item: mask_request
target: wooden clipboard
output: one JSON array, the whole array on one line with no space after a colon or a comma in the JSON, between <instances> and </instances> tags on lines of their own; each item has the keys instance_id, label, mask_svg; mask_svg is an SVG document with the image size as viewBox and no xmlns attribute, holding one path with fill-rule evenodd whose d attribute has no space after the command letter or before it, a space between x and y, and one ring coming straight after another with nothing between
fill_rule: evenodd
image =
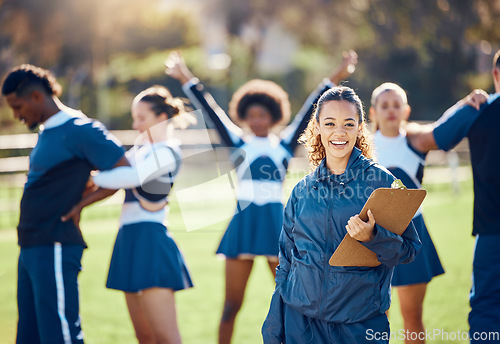
<instances>
[{"instance_id":1,"label":"wooden clipboard","mask_svg":"<svg viewBox=\"0 0 500 344\"><path fill-rule=\"evenodd\" d=\"M367 212L370 208L377 224L394 233L400 235L404 232L422 203L426 195L426 190L420 189L406 189L380 188L373 191L363 208L359 214L360 218L364 221L368 220ZM344 238L328 262L332 266L363 266L372 267L380 265L375 253L370 250L348 234Z\"/></svg>"}]
</instances>

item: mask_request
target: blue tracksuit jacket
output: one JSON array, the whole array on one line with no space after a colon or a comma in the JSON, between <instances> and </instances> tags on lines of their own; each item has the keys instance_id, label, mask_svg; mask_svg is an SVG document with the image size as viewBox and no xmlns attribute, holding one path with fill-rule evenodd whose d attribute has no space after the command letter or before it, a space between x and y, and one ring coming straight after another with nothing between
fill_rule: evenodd
<instances>
[{"instance_id":1,"label":"blue tracksuit jacket","mask_svg":"<svg viewBox=\"0 0 500 344\"><path fill-rule=\"evenodd\" d=\"M358 148L354 148L345 171L342 175L331 175L324 159L315 171L303 178L294 188L286 206L283 227L280 237L279 264L276 277L276 288L263 331L264 343L281 343L283 333L282 302L306 316L324 321L346 324L359 322L382 314L390 307L390 284L394 265L412 262L421 247L420 241L412 221L401 237L378 225L374 229L374 237L371 241L361 243L376 253L381 265L374 267L334 267L329 265L329 259L347 232L345 227L350 217L359 213L373 190L382 187L389 187L396 178L384 168L363 156Z\"/></svg>"}]
</instances>

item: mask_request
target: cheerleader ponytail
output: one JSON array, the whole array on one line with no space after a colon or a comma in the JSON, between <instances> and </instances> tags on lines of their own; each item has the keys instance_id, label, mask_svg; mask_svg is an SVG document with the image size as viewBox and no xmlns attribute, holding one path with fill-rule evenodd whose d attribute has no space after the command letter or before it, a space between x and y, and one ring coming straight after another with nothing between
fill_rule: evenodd
<instances>
[{"instance_id":1,"label":"cheerleader ponytail","mask_svg":"<svg viewBox=\"0 0 500 344\"><path fill-rule=\"evenodd\" d=\"M180 98L174 98L168 90L164 86L155 85L143 91L135 98L134 102L143 101L151 104L151 110L158 116L163 113L167 115L167 119L172 121L175 127L183 129L196 122L196 118L187 112L184 100Z\"/></svg>"}]
</instances>

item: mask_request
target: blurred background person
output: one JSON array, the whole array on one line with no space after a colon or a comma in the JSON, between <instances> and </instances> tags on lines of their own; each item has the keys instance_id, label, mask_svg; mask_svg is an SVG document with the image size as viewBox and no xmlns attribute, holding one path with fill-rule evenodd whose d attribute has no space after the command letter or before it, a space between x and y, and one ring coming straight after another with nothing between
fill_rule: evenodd
<instances>
[{"instance_id":1,"label":"blurred background person","mask_svg":"<svg viewBox=\"0 0 500 344\"><path fill-rule=\"evenodd\" d=\"M406 92L398 85L393 83L383 83L373 91L371 100L370 117L375 126L374 142L375 154L378 163L385 167L409 189L417 189L422 187L426 154L413 147L408 141L404 127L410 115L410 108L408 104ZM424 338L413 341L409 337L405 339L405 343L425 343L425 330L423 322L423 305L428 283L435 277L444 273L440 260L423 218L420 208L412 219L422 244L422 248L413 262L395 266L391 285L396 288L399 299L401 313L403 317L405 330L418 334L418 338Z\"/></svg>"},{"instance_id":2,"label":"blurred background person","mask_svg":"<svg viewBox=\"0 0 500 344\"><path fill-rule=\"evenodd\" d=\"M172 139L172 130L175 123L183 128L195 119L185 112L183 100L174 98L164 86L154 86L143 91L136 96L132 104L133 129L140 133L135 146L125 153L132 166L118 168L99 173L93 177L93 181L98 187L115 190L122 188L126 189L120 220L120 228L117 235L110 264L106 287L124 292L128 309L137 338L141 344L181 343L181 336L178 328L174 292L193 287L191 278L181 253L164 224L169 193L180 168L182 156L179 143ZM82 199L64 219L78 217L82 209L98 200L101 188L96 190Z\"/></svg>"},{"instance_id":3,"label":"blurred background person","mask_svg":"<svg viewBox=\"0 0 500 344\"><path fill-rule=\"evenodd\" d=\"M495 90L494 94L488 95L483 91L479 90L470 94L468 100L476 106L470 106L461 101L446 111L440 119L431 126L421 128L415 127L414 137L410 137L410 142L418 149L422 151L439 148L447 151L453 148L464 138L468 137L474 185L474 206L473 229L472 233L476 238L473 263L472 286L470 293L470 303L471 309L469 315L470 335L471 343L500 343L500 313L496 310L500 309L500 229L496 215L500 205L500 181L497 174L500 169L500 161L497 157L496 143L497 139L497 132L494 128L500 113L500 50L494 55L492 73ZM479 109L479 103L483 103Z\"/></svg>"},{"instance_id":4,"label":"blurred background person","mask_svg":"<svg viewBox=\"0 0 500 344\"><path fill-rule=\"evenodd\" d=\"M88 118L82 113L66 106L60 101L61 87L51 72L36 66L25 64L13 69L3 80L2 92L15 117L32 130L40 128L36 145L30 154L30 165L20 205L20 217L17 229L19 247L17 295L18 310L17 343L84 343L79 308L78 275L81 269L82 251L87 247L77 222L63 222L60 217L67 212L71 206L79 201L85 189L91 169L105 170L118 166L128 165L121 144L97 121Z\"/></svg>"}]
</instances>

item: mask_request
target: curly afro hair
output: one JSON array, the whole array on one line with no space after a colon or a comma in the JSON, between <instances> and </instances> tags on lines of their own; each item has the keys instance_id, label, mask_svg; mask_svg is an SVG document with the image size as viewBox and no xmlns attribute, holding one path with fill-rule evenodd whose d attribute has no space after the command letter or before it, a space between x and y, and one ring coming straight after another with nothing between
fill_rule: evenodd
<instances>
[{"instance_id":1,"label":"curly afro hair","mask_svg":"<svg viewBox=\"0 0 500 344\"><path fill-rule=\"evenodd\" d=\"M241 86L234 94L229 105L229 114L234 122L240 122L245 120L247 109L254 105L259 105L265 107L271 114L273 125L280 123L288 123L290 118L291 108L288 95L279 85L271 81L258 79L254 79Z\"/></svg>"}]
</instances>

